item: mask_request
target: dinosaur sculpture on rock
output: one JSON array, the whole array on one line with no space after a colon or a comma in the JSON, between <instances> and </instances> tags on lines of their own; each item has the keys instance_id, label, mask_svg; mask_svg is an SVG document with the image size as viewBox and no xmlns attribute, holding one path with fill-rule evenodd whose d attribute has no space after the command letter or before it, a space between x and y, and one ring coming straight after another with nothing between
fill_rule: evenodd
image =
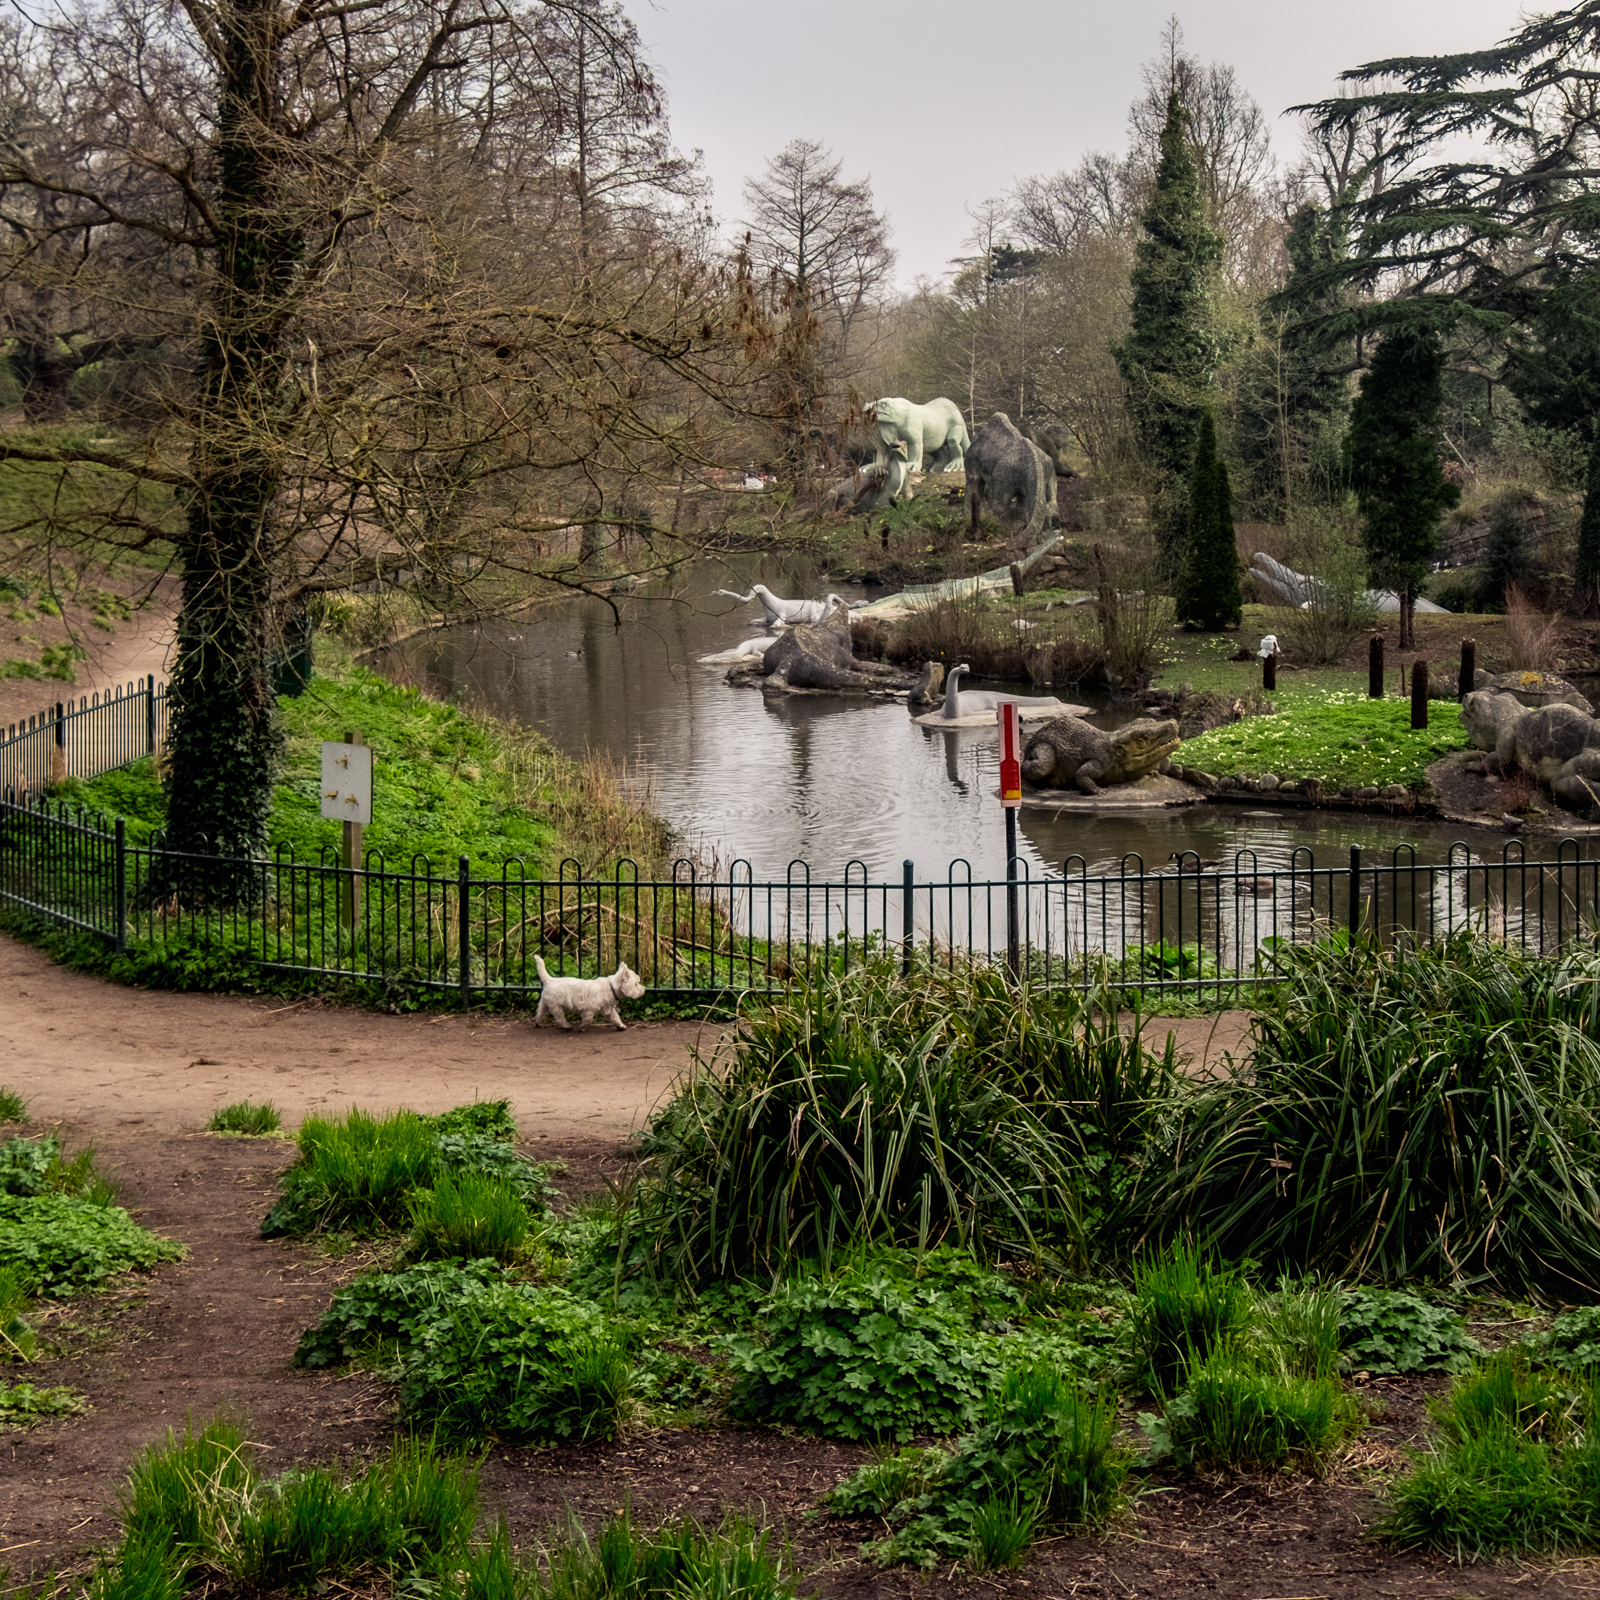
<instances>
[{"instance_id":1,"label":"dinosaur sculpture on rock","mask_svg":"<svg viewBox=\"0 0 1600 1600\"><path fill-rule=\"evenodd\" d=\"M1102 787L1129 783L1155 770L1181 743L1176 720L1141 718L1108 735L1076 716L1053 719L1031 735L1024 749L1021 766L1023 779L1034 787L1061 788L1075 786L1088 796L1101 793Z\"/></svg>"}]
</instances>

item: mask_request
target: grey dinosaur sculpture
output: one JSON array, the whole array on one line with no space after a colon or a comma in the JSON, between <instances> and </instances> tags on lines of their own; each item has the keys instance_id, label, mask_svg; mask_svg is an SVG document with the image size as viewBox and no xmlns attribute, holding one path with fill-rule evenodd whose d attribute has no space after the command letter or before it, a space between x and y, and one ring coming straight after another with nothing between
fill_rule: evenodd
<instances>
[{"instance_id":1,"label":"grey dinosaur sculpture","mask_svg":"<svg viewBox=\"0 0 1600 1600\"><path fill-rule=\"evenodd\" d=\"M1155 770L1181 743L1176 720L1140 718L1109 735L1077 717L1060 717L1047 723L1029 737L1021 760L1023 779L1036 787L1063 788L1075 786L1087 795L1099 794L1103 787L1129 783Z\"/></svg>"},{"instance_id":2,"label":"grey dinosaur sculpture","mask_svg":"<svg viewBox=\"0 0 1600 1600\"><path fill-rule=\"evenodd\" d=\"M1297 609L1307 609L1323 591L1323 581L1315 576L1299 573L1262 552L1255 552L1249 575L1281 604ZM1397 613L1400 607L1399 596L1394 591L1366 590L1366 599L1373 610L1382 613ZM1412 602L1416 613L1446 614L1447 608L1420 597Z\"/></svg>"},{"instance_id":3,"label":"grey dinosaur sculpture","mask_svg":"<svg viewBox=\"0 0 1600 1600\"><path fill-rule=\"evenodd\" d=\"M1003 522L1030 537L1037 537L1057 519L1056 472L1050 457L1024 437L1004 412L995 412L978 431L966 453L966 501L972 528L977 529L981 512L987 508Z\"/></svg>"}]
</instances>

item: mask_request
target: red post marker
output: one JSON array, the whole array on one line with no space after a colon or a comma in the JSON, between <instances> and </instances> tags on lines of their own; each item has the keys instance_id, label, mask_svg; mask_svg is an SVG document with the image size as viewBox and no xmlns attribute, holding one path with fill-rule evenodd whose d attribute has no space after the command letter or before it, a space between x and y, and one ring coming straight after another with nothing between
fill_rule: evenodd
<instances>
[{"instance_id":1,"label":"red post marker","mask_svg":"<svg viewBox=\"0 0 1600 1600\"><path fill-rule=\"evenodd\" d=\"M1002 807L1019 808L1021 800L1021 779L1018 706L1013 702L1002 702L996 710L1001 731L1000 792Z\"/></svg>"}]
</instances>

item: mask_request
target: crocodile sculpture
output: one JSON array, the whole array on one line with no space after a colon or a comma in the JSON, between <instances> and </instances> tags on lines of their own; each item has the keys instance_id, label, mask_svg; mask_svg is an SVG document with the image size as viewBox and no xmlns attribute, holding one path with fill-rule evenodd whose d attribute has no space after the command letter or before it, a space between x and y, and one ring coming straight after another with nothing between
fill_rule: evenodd
<instances>
[{"instance_id":1,"label":"crocodile sculpture","mask_svg":"<svg viewBox=\"0 0 1600 1600\"><path fill-rule=\"evenodd\" d=\"M1102 787L1129 783L1155 770L1181 743L1176 720L1141 718L1108 735L1077 716L1052 719L1029 737L1022 756L1022 776L1033 788L1064 788L1075 786L1088 795L1100 794Z\"/></svg>"}]
</instances>

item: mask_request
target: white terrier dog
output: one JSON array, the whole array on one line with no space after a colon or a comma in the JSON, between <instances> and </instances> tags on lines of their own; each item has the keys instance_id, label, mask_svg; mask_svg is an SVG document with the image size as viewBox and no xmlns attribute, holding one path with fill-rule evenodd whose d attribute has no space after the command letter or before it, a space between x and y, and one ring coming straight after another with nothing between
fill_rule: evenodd
<instances>
[{"instance_id":1,"label":"white terrier dog","mask_svg":"<svg viewBox=\"0 0 1600 1600\"><path fill-rule=\"evenodd\" d=\"M550 975L540 957L536 955L535 965L543 987L534 1020L535 1027L548 1016L562 1029L571 1029L565 1013L577 1012L585 1026L597 1016L609 1017L618 1029L626 1029L619 1012L620 999L638 999L646 993L646 987L638 975L623 962L611 976L588 979Z\"/></svg>"}]
</instances>

